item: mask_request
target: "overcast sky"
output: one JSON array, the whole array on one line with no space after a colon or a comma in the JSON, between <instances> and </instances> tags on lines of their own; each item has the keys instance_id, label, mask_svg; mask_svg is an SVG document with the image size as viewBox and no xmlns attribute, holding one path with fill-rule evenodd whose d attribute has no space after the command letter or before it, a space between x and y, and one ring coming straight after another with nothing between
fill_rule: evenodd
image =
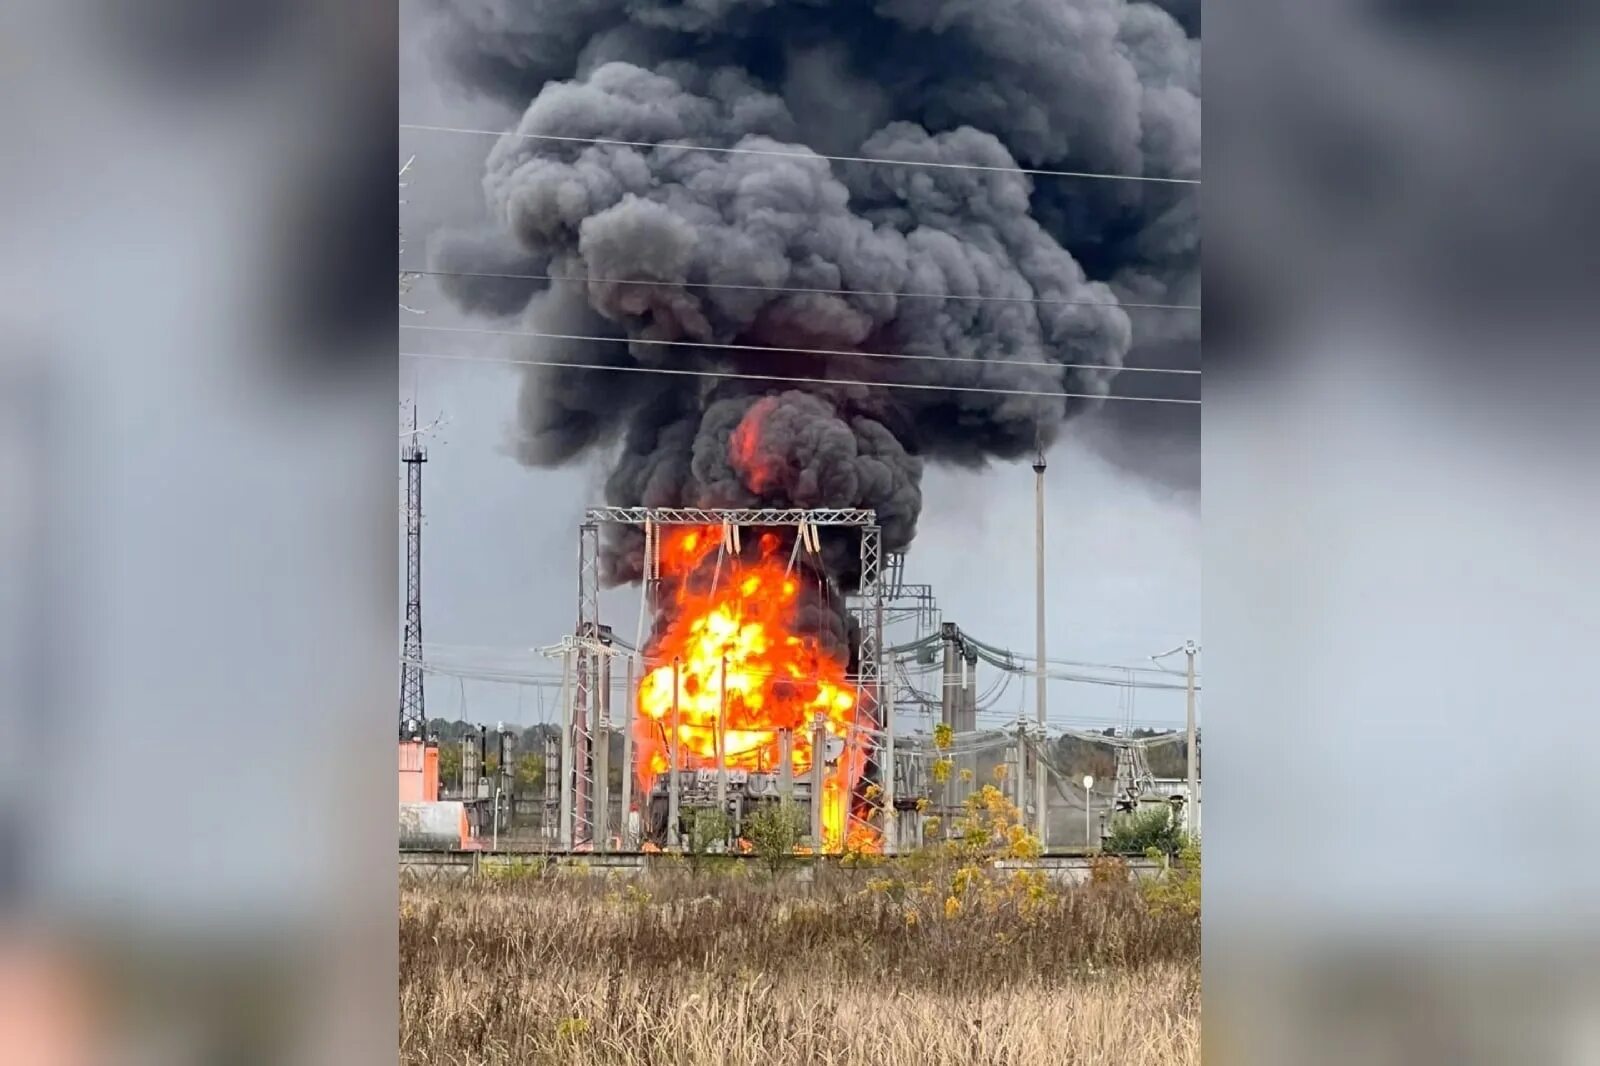
<instances>
[{"instance_id":1,"label":"overcast sky","mask_svg":"<svg viewBox=\"0 0 1600 1066\"><path fill-rule=\"evenodd\" d=\"M506 452L519 376L513 367L436 359L401 358L401 400L417 397L424 423L442 415L449 421L430 439L425 475L424 634L431 655L551 670L526 650L558 640L575 624L577 529L583 508L601 503L599 467L593 462L554 472L521 467ZM1091 414L1065 436L1049 455L1047 561L1049 656L1148 667L1147 657L1200 634L1199 496L1129 472L1106 458L1101 429ZM945 617L983 641L1031 654L1034 640L1033 472L1024 462L974 471L929 468L918 534L907 556L906 581L932 583ZM481 211L480 165L491 139L458 134L401 130L401 161L416 156L401 213L410 264L420 264L427 233L440 225L470 221ZM411 0L402 3L400 122L500 129L509 117L490 107L457 99L432 78L418 46L421 22ZM434 717L533 722L542 717L537 689L435 676L427 684L428 713ZM1054 681L1050 687L1050 719L1054 724L1098 727L1120 721L1128 710L1126 689ZM493 337L400 330L402 353L493 356ZM424 315L401 314L402 325L470 325L424 277L406 300ZM1151 724L1181 725L1185 711L1182 691L1139 690L1133 697L1133 718ZM639 612L636 589L607 595L602 616L631 639ZM994 696L992 721L1034 708L1030 685L1019 678ZM1192 465L1199 440L1187 430L1161 442L1163 464ZM980 692L998 679L984 675Z\"/></svg>"}]
</instances>

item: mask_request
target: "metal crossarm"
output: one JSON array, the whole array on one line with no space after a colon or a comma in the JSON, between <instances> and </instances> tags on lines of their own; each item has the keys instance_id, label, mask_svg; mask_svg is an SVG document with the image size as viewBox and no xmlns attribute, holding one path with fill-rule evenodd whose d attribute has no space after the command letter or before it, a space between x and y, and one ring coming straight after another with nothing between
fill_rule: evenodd
<instances>
[{"instance_id":1,"label":"metal crossarm","mask_svg":"<svg viewBox=\"0 0 1600 1066\"><path fill-rule=\"evenodd\" d=\"M586 510L585 523L610 522L643 526L646 521L666 525L800 525L804 524L865 527L876 525L876 512L869 509L792 509L770 508L732 509L622 507L599 507Z\"/></svg>"}]
</instances>

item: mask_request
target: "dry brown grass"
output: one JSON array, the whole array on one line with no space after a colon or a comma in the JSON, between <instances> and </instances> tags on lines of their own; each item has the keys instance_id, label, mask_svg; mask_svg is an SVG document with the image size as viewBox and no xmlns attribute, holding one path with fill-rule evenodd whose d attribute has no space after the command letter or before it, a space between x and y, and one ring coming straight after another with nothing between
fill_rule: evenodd
<instances>
[{"instance_id":1,"label":"dry brown grass","mask_svg":"<svg viewBox=\"0 0 1600 1066\"><path fill-rule=\"evenodd\" d=\"M653 878L643 890L582 876L403 888L400 930L401 1053L409 1066L532 1066L538 1064L797 1066L819 1063L904 1066L934 1063L1035 1064L1081 1063L1168 1066L1199 1060L1198 922L1150 909L1132 886L1112 883L1052 894L1027 906L969 907L949 919L937 905L894 899L863 876L835 876L804 889L725 875Z\"/></svg>"}]
</instances>

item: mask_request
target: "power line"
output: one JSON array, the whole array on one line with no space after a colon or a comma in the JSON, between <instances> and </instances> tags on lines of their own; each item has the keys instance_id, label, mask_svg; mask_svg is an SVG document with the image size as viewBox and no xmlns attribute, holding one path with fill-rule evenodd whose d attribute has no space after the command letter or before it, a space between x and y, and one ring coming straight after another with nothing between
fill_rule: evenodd
<instances>
[{"instance_id":1,"label":"power line","mask_svg":"<svg viewBox=\"0 0 1600 1066\"><path fill-rule=\"evenodd\" d=\"M455 127L401 123L398 128L406 130L488 136L496 138L511 137L528 140L654 149L669 148L718 153L879 165L1006 173L1034 176L1113 180L1195 186L1202 185L1199 179L1097 172L1054 170L952 162L826 155L807 150L803 152L766 149L688 144L677 142L654 142Z\"/></svg>"},{"instance_id":2,"label":"power line","mask_svg":"<svg viewBox=\"0 0 1600 1066\"><path fill-rule=\"evenodd\" d=\"M740 343L707 342L635 337L611 337L475 327L418 325L401 323L399 329L591 342L638 344L718 350L764 352L786 354L946 362L978 366L1029 367L1049 369L1078 369L1135 373L1141 372L1201 376L1201 370L1146 367L1115 367L1103 364L1059 363L1040 360L989 360L972 357L870 352L846 350L800 348Z\"/></svg>"},{"instance_id":3,"label":"power line","mask_svg":"<svg viewBox=\"0 0 1600 1066\"><path fill-rule=\"evenodd\" d=\"M1045 679L1069 683L1092 684L1121 688L1172 691L1187 691L1183 685L1123 678L1104 678L1078 674L1046 672ZM966 684L958 678L946 681L928 681L922 686L929 690L963 690ZM1004 677L1016 676L1031 679L1037 676L1031 668L1021 668L996 666L997 671ZM936 664L934 669L921 672L915 676L924 677L939 670ZM907 687L911 687L910 674L903 674ZM918 688L919 694L925 694ZM1196 690L1201 691L1197 684Z\"/></svg>"},{"instance_id":4,"label":"power line","mask_svg":"<svg viewBox=\"0 0 1600 1066\"><path fill-rule=\"evenodd\" d=\"M1085 715L1052 715L1047 718L1047 727L1057 731L1057 736L1074 734L1072 723L1090 727L1122 728L1125 720L1120 717ZM1171 732L1181 741L1183 723L1174 720L1149 718L1135 720L1133 728L1159 729ZM980 709L978 717L989 723L1004 723L1013 727L1018 720L1018 714L999 711L985 711ZM1085 737L1095 737L1107 744L1116 744L1116 738L1108 737L1090 731ZM1031 728L1036 720L1028 716L1027 721Z\"/></svg>"},{"instance_id":5,"label":"power line","mask_svg":"<svg viewBox=\"0 0 1600 1066\"><path fill-rule=\"evenodd\" d=\"M1057 657L1046 657L1046 665L1139 674L1171 676L1175 672L1155 667L1147 667L1113 663L1084 661ZM1022 666L1036 662L1034 656L1014 652L980 641L963 631L964 640L983 650L1007 660L1007 665L999 667L1004 670L1011 666ZM889 652L898 653L917 650L917 644L892 647ZM929 669L940 669L940 663L927 664ZM941 639L936 633L933 640ZM1185 676L1181 671L1175 676Z\"/></svg>"},{"instance_id":6,"label":"power line","mask_svg":"<svg viewBox=\"0 0 1600 1066\"><path fill-rule=\"evenodd\" d=\"M521 670L417 660L402 657L402 663L419 668L425 673L488 683L503 684L559 691L563 685L560 677ZM1124 719L1092 715L1063 715L1050 717L1048 725L1071 734L1071 724L1121 726ZM990 707L978 707L977 717L993 722L1012 722L1017 718L1014 714ZM930 706L937 706L941 701L909 686L911 694ZM1144 727L1175 725L1165 719L1139 719L1135 724ZM765 676L778 676L776 672L744 669ZM1115 744L1115 739L1090 735L1094 739ZM825 680L819 675L811 675L804 680ZM613 687L620 685L620 679L614 679ZM1174 734L1172 739L1182 739L1182 734Z\"/></svg>"},{"instance_id":7,"label":"power line","mask_svg":"<svg viewBox=\"0 0 1600 1066\"><path fill-rule=\"evenodd\" d=\"M1098 685L1117 688L1173 691L1186 691L1186 685L1092 677L1084 675L1059 673L1047 671L1044 676L1049 680L1074 683ZM1020 671L1027 676L1033 676L1033 671ZM1201 686L1197 683L1195 687L1196 692L1201 691Z\"/></svg>"},{"instance_id":8,"label":"power line","mask_svg":"<svg viewBox=\"0 0 1600 1066\"><path fill-rule=\"evenodd\" d=\"M695 370L672 368L578 363L439 353L399 352L399 358L408 358L548 367L556 369L575 369L780 382L786 383L875 388L893 388L940 392L953 392L1034 397L1053 399L1074 398L1123 402L1147 402L1199 406L1201 401L1196 399L1090 394L1040 390L1002 389L987 387L894 382L877 382L842 379L827 379L730 371Z\"/></svg>"},{"instance_id":9,"label":"power line","mask_svg":"<svg viewBox=\"0 0 1600 1066\"><path fill-rule=\"evenodd\" d=\"M1144 667L1105 663L1088 662L1065 659L1047 658L1045 662L1049 665L1055 665L1112 671L1121 671L1130 673L1170 675L1174 672L1154 667ZM1177 676L1183 676L1180 672Z\"/></svg>"},{"instance_id":10,"label":"power line","mask_svg":"<svg viewBox=\"0 0 1600 1066\"><path fill-rule=\"evenodd\" d=\"M1201 305L1130 302L1118 300L1078 300L1065 298L911 292L749 284L645 278L628 279L538 274L403 269L399 272L409 275L425 276L629 285L668 285L686 288L701 288L805 294L932 299L969 302L999 302L1044 305L1097 306L1145 310L1202 311Z\"/></svg>"},{"instance_id":11,"label":"power line","mask_svg":"<svg viewBox=\"0 0 1600 1066\"><path fill-rule=\"evenodd\" d=\"M1046 670L1043 676L1048 680L1062 682L1096 685L1115 688L1175 691L1186 691L1187 686L1182 684L1135 680L1130 677L1118 679ZM1014 662L1010 663L991 657L980 652L980 659L1003 671L1029 677L1038 677L1036 671L1031 667L1022 666ZM1202 687L1196 683L1195 690L1200 691Z\"/></svg>"},{"instance_id":12,"label":"power line","mask_svg":"<svg viewBox=\"0 0 1600 1066\"><path fill-rule=\"evenodd\" d=\"M442 664L436 662L411 659L402 659L403 664L420 669L423 673L495 683L520 685L542 688L560 688L559 678L544 677L513 670L500 671L489 669L476 669L466 666Z\"/></svg>"},{"instance_id":13,"label":"power line","mask_svg":"<svg viewBox=\"0 0 1600 1066\"><path fill-rule=\"evenodd\" d=\"M538 649L523 646L499 644L492 645L470 644L456 644L441 642L425 641L423 645L425 649L433 649L441 651L454 650L486 651L508 655L516 655L532 657L539 655Z\"/></svg>"},{"instance_id":14,"label":"power line","mask_svg":"<svg viewBox=\"0 0 1600 1066\"><path fill-rule=\"evenodd\" d=\"M559 682L560 673L522 668L522 664L513 662L453 661L447 656L441 657L437 652L430 659L404 657L401 662L429 671L453 676L463 675L483 680L500 680L552 685ZM1184 691L1187 686L1129 679L1103 678L1047 672L1046 679L1072 683L1096 684L1121 688ZM1000 676L979 699L980 713L1006 714L980 706L990 703L1006 690L1013 675L1033 677L1032 671L1000 668ZM937 703L938 699L912 683L903 669L901 687L928 702ZM941 690L963 691L967 683L958 678L933 682L925 687ZM669 665L670 660L645 656L641 661L649 670ZM777 676L777 672L755 669L758 675ZM805 678L811 680L826 680L821 674ZM924 675L940 668L935 663Z\"/></svg>"}]
</instances>

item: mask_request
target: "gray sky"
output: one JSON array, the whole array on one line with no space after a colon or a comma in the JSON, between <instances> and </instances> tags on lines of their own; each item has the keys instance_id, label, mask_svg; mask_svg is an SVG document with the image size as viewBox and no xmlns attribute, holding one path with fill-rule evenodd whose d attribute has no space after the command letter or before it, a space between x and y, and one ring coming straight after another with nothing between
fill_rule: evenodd
<instances>
[{"instance_id":1,"label":"gray sky","mask_svg":"<svg viewBox=\"0 0 1600 1066\"><path fill-rule=\"evenodd\" d=\"M519 663L523 669L553 669L525 651L558 640L575 622L577 527L583 508L602 502L597 462L551 472L520 467L506 452L519 376L514 367L406 357L401 362L401 399L418 398L424 423L444 414L449 422L431 438L425 475L424 634L430 653L457 662ZM1048 654L1053 658L1148 666L1147 657L1200 634L1199 498L1115 467L1090 443L1104 439L1091 414L1051 452L1047 505ZM930 468L924 482L925 505L907 561L906 581L932 583L946 617L983 641L1029 653L1033 647L1033 473L1025 462L973 471ZM401 130L401 160L416 155L401 211L410 263L419 263L427 232L440 225L471 221L481 210L480 166L489 138ZM419 20L410 1L402 3L400 122L499 129L509 117L488 107L455 99L431 78L417 46ZM427 686L429 716L531 722L540 719L537 691L521 686L434 676ZM1113 724L1128 712L1126 689L1053 681L1049 690L1051 722L1085 727ZM494 356L492 337L401 330L401 352ZM401 314L401 324L470 325L424 277L406 301L425 315ZM1178 726L1184 718L1183 692L1140 690L1133 697L1134 720ZM625 588L606 597L602 615L630 639L638 616L637 590ZM995 696L996 717L1034 708L1031 686L1019 678ZM1179 434L1171 448L1198 448L1192 434Z\"/></svg>"}]
</instances>

